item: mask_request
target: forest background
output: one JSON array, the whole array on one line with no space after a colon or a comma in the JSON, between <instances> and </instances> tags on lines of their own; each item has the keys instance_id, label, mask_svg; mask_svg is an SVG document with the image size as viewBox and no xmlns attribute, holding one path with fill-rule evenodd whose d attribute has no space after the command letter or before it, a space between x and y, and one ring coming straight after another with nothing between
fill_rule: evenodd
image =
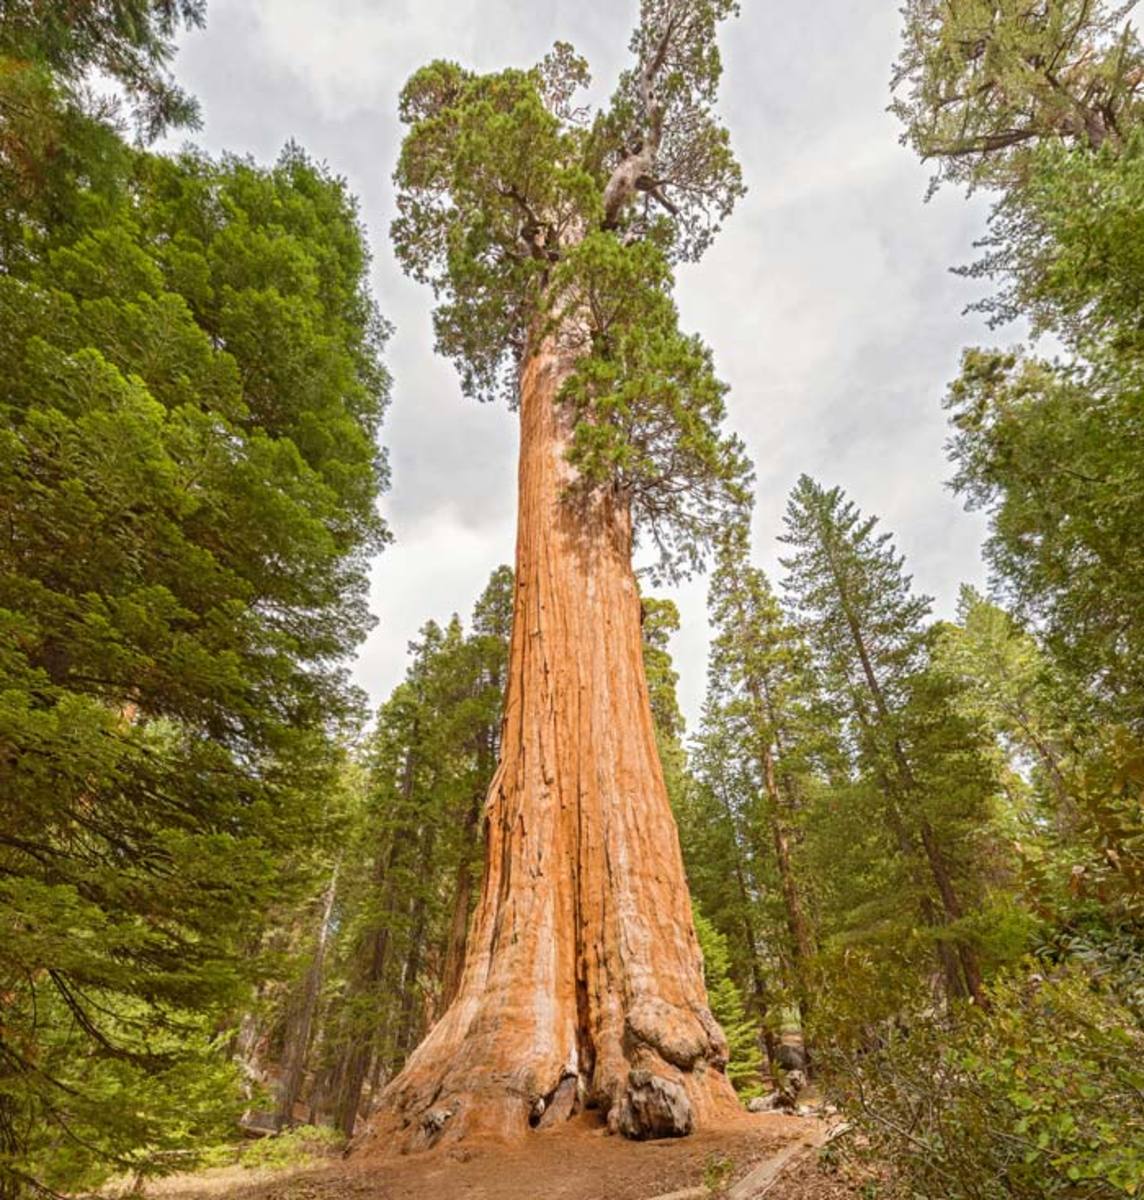
<instances>
[{"instance_id":1,"label":"forest background","mask_svg":"<svg viewBox=\"0 0 1144 1200\"><path fill-rule=\"evenodd\" d=\"M481 800L496 756L512 576L495 569L469 618L421 624L405 671L369 731L343 663L368 628L366 567L391 534L374 509L389 472L376 435L391 389L381 355L389 330L367 288L368 253L352 194L292 143L272 167L191 153L163 158L132 150L85 82L97 70L120 81L146 134L189 123L194 103L162 73L167 41L198 4L138 7L126 22L74 26L74 12L12 6L4 10L3 269L4 659L3 996L0 1179L8 1194L96 1182L108 1169L157 1172L223 1144L239 1109L281 1128L306 1117L347 1134L452 995L480 867ZM994 202L982 266L990 317L1024 317L1063 358L975 348L949 373L950 471L960 498L990 514L985 556L1000 607L969 587L941 622L889 533L833 483L798 474L782 517L774 584L753 560L746 526L727 523L707 590L713 641L701 718L684 730L671 657L674 605L644 596L644 653L660 747L692 887L713 1006L733 1043L729 1073L744 1096L785 1078L781 1041L800 1034L814 1068L897 1172L887 1185L924 1195L1133 1195L1141 1188L1141 728L1144 688L1139 522L1141 129L1144 57L1125 8L1066 2L1027 12L966 3L935 13L923 0L906 7L897 110L912 143L950 182L981 187Z\"/></svg>"}]
</instances>

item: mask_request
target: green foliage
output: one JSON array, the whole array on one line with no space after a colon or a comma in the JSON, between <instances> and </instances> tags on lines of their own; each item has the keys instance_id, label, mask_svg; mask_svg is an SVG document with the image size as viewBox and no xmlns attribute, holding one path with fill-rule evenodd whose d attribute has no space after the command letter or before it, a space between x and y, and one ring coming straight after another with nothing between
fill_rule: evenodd
<instances>
[{"instance_id":1,"label":"green foliage","mask_svg":"<svg viewBox=\"0 0 1144 1200\"><path fill-rule=\"evenodd\" d=\"M210 1030L208 1022L191 1013L150 1036L150 1061L145 1065L127 1058L84 1056L80 1063L72 1061L79 1041L72 1015L50 997L38 1015L44 1027L38 1048L39 1059L70 1093L57 1098L54 1114L36 1139L36 1153L30 1164L19 1155L3 1166L17 1174L30 1165L39 1184L69 1191L103 1183L111 1169L144 1178L176 1170L186 1164L187 1153L231 1137L243 1106L238 1071L227 1055L224 1040ZM141 1005L118 1013L119 1025L105 1015L103 1029L126 1040L138 1034L130 1025L146 1021L151 1014ZM19 1083L5 1090L18 1101L25 1099Z\"/></svg>"},{"instance_id":2,"label":"green foliage","mask_svg":"<svg viewBox=\"0 0 1144 1200\"><path fill-rule=\"evenodd\" d=\"M1117 147L1144 107L1144 55L1138 38L1126 19L1135 4L1104 0L1053 0L1033 5L1019 0L910 0L903 9L903 42L893 81L896 97L893 109L906 126L903 137L923 158L939 160L935 184L947 179L973 186L1021 187L1031 152L1038 144L1056 142L1097 150L1107 144Z\"/></svg>"},{"instance_id":3,"label":"green foliage","mask_svg":"<svg viewBox=\"0 0 1144 1200\"><path fill-rule=\"evenodd\" d=\"M506 71L479 77L453 64L437 62L419 70L405 86L400 99L400 117L409 127L396 169L399 213L391 230L398 259L413 278L431 283L441 303L435 313L438 349L458 363L465 393L486 400L500 393L516 406L516 364L524 353L529 327L535 317L538 286L549 266L548 249L557 254L560 241L600 203L598 186L578 162L583 130L566 126L545 104L539 72Z\"/></svg>"},{"instance_id":4,"label":"green foliage","mask_svg":"<svg viewBox=\"0 0 1144 1200\"><path fill-rule=\"evenodd\" d=\"M729 1057L726 1074L738 1092L746 1098L758 1093L762 1062L758 1036L758 1025L747 1014L742 995L730 975L730 956L726 940L697 908L693 911L697 936L704 961L704 975L711 1011L722 1028L728 1041Z\"/></svg>"},{"instance_id":5,"label":"green foliage","mask_svg":"<svg viewBox=\"0 0 1144 1200\"><path fill-rule=\"evenodd\" d=\"M646 155L643 173L635 179L637 192L624 211L612 214L609 223L623 229L627 242L638 238L669 239L673 256L692 261L699 259L744 191L741 173L715 109L722 66L717 40L719 24L739 14L737 0L641 0L639 22L628 45L637 65L622 73L608 110L597 116L590 144L593 159L612 171L630 159Z\"/></svg>"},{"instance_id":6,"label":"green foliage","mask_svg":"<svg viewBox=\"0 0 1144 1200\"><path fill-rule=\"evenodd\" d=\"M1022 618L1039 629L1056 664L1093 698L1099 718L1128 722L1138 736L1142 709L1139 523L1142 501L1138 456L1142 356L1140 270L1144 176L1140 127L1144 101L1144 47L1124 18L1132 6L1060 2L1028 12L1021 6L914 4L906 13L907 54L902 63L918 106L903 113L922 152L948 153L923 130L952 119L970 131L1014 122L998 113L1019 108L1021 137L985 139L968 157L946 157L942 169L1001 189L983 259L968 271L1000 282L1001 291L981 305L999 321L1023 315L1064 342L1069 358L1051 362L1019 352L969 350L947 400L955 431L950 447L957 471L953 484L971 507L985 509L992 519L987 554L999 588ZM964 70L976 86L951 83ZM957 95L948 109L937 98Z\"/></svg>"},{"instance_id":7,"label":"green foliage","mask_svg":"<svg viewBox=\"0 0 1144 1200\"><path fill-rule=\"evenodd\" d=\"M803 476L791 496L783 541L792 548L784 583L814 654L817 675L842 724L852 761L840 794L858 803L871 825L838 847L851 859L847 876L865 879L869 900L883 892L880 905L848 904L841 909L852 934L857 913L875 938L902 936L902 921L920 921L941 963L947 995L972 994L981 1002L981 930L989 895L1008 870L995 819L998 784L986 726L958 703L963 684L934 665L935 631L925 625L930 599L912 594L911 581L887 534L875 534L876 518L865 519L838 488L827 490ZM903 894L914 900L913 912L899 904ZM826 798L831 810L838 804L838 794Z\"/></svg>"},{"instance_id":8,"label":"green foliage","mask_svg":"<svg viewBox=\"0 0 1144 1200\"><path fill-rule=\"evenodd\" d=\"M241 1157L242 1167L249 1169L275 1169L304 1166L322 1158L334 1156L344 1148L345 1140L339 1133L327 1126L301 1125L273 1136L261 1139L246 1148Z\"/></svg>"},{"instance_id":9,"label":"green foliage","mask_svg":"<svg viewBox=\"0 0 1144 1200\"><path fill-rule=\"evenodd\" d=\"M738 1091L746 1097L757 1093L762 1065L759 1036L767 1005L759 991L766 991L758 965L759 948L751 931L744 942L743 929L753 930L754 909L742 892L747 882L734 832L712 793L713 786L695 772L681 741L685 728L676 697L676 676L669 649L670 636L679 629L679 614L673 602L646 597L642 601L643 656L659 750L672 806L678 823L693 902L693 913L703 959L709 1004L728 1039L731 1057L727 1074ZM712 920L705 915L703 906L711 903ZM750 1009L744 1000L744 992L752 994Z\"/></svg>"},{"instance_id":10,"label":"green foliage","mask_svg":"<svg viewBox=\"0 0 1144 1200\"><path fill-rule=\"evenodd\" d=\"M672 261L699 256L742 189L726 135L711 112L721 67L715 40L717 24L735 10L726 0L645 0L632 46L637 65L624 74L611 107L591 120L571 99L587 79L587 65L563 43L533 70L477 75L453 63L435 62L415 73L401 94L400 117L409 127L397 166L398 212L392 231L396 254L407 272L435 289L437 347L457 363L465 392L484 400L500 394L516 405L519 368L527 355L556 347L573 370L562 395L573 428L569 458L579 468L578 491L616 487L630 506L637 528L656 542L664 573L673 576L697 566L714 532L743 501L749 470L740 442L722 432L724 386L714 377L709 352L697 339L681 334L670 295Z\"/></svg>"},{"instance_id":11,"label":"green foliage","mask_svg":"<svg viewBox=\"0 0 1144 1200\"><path fill-rule=\"evenodd\" d=\"M856 727L875 705L871 677L888 704L895 705L904 700L906 682L923 660L924 622L931 609L930 597L913 594L902 556L895 551L890 532L876 533L877 517L865 518L839 488L827 489L803 475L791 493L785 520L786 531L780 540L792 550L782 562L787 574L782 584L816 654L821 680L835 703L848 708L851 724ZM866 639L861 649L854 629Z\"/></svg>"},{"instance_id":12,"label":"green foliage","mask_svg":"<svg viewBox=\"0 0 1144 1200\"><path fill-rule=\"evenodd\" d=\"M959 625L944 627L937 656L944 670L957 676L963 686L960 704L969 707L992 728L1009 807L1008 825L1019 852L1022 886L1045 925L1042 930L1058 954L1081 958L1139 1012L1141 1007L1139 947L1132 951L1133 929L1139 930L1144 879L1138 797L1141 782L1140 756L1134 740L1120 727L1089 728L1086 699L1067 686L1035 640L1006 613L969 589L963 589Z\"/></svg>"},{"instance_id":13,"label":"green foliage","mask_svg":"<svg viewBox=\"0 0 1144 1200\"><path fill-rule=\"evenodd\" d=\"M338 757L332 734L358 720L359 700L346 683L345 661L367 629L365 559L387 536L373 506L387 474L375 440L388 386L378 356L385 329L366 290L367 254L354 203L342 184L291 147L272 170L188 153L171 160L134 152L91 124L70 150L78 164L111 143L98 180L64 171L49 204L39 192L5 210L13 253L0 277L0 505L7 519L0 564L0 984L6 1007L0 1038L0 1193L11 1194L22 1175L41 1174L63 1187L117 1161L144 1172L171 1163L170 1151L233 1118L236 1081L213 1036L242 997L257 964L245 954L269 905L308 881L302 839L313 840ZM160 37L178 10L118 5L74 12L53 34L54 6L41 33L56 40L35 64L59 88L70 69L100 64L94 21L113 20L122 36ZM30 9L5 8L6 38Z\"/></svg>"},{"instance_id":14,"label":"green foliage","mask_svg":"<svg viewBox=\"0 0 1144 1200\"><path fill-rule=\"evenodd\" d=\"M735 1172L734 1160L729 1157L719 1154L712 1154L705 1160L702 1184L712 1195L719 1195L731 1182Z\"/></svg>"},{"instance_id":15,"label":"green foliage","mask_svg":"<svg viewBox=\"0 0 1144 1200\"><path fill-rule=\"evenodd\" d=\"M64 90L70 105L85 107L84 83L98 74L119 84L129 100L139 136L151 141L171 125L197 125L198 104L175 84L168 70L180 26L191 28L203 25L206 0L85 0L67 4L54 0L8 0L0 12L0 52L6 64L0 75L23 70L30 65L46 68ZM115 114L114 102L106 101L94 110L99 117ZM7 114L6 96L0 107Z\"/></svg>"},{"instance_id":16,"label":"green foliage","mask_svg":"<svg viewBox=\"0 0 1144 1200\"><path fill-rule=\"evenodd\" d=\"M1139 331L1132 324L1141 307L1139 242L1141 195L1144 188L1144 131L1133 125L1118 152L1108 147L1097 154L1072 153L1058 146L1046 146L1031 154L1022 187L1009 192L994 210L984 258L962 273L987 277L1002 285L1000 293L977 304L998 323L1022 315L1029 317L1035 331L1053 330L1074 352L1106 370L1130 355L1138 364L1140 353Z\"/></svg>"},{"instance_id":17,"label":"green foliage","mask_svg":"<svg viewBox=\"0 0 1144 1200\"><path fill-rule=\"evenodd\" d=\"M497 760L514 592L512 570L500 566L475 605L471 631L467 635L456 616L443 628L430 620L412 646L408 673L379 711L376 726L361 750L362 793L343 840L334 936L309 1065L308 1102L350 1134L367 1077L384 1078L399 1067L424 1034L426 1021L442 1011L450 974L458 968L468 917L477 898L483 862L483 804ZM289 1042L287 1001L281 995L261 1021L272 1029L271 1042Z\"/></svg>"},{"instance_id":18,"label":"green foliage","mask_svg":"<svg viewBox=\"0 0 1144 1200\"><path fill-rule=\"evenodd\" d=\"M819 703L808 652L799 632L786 618L765 574L751 564L747 524L734 522L722 534L707 599L713 632L708 671L708 690L693 759L701 785L686 821L696 847L725 843L708 870L695 863L699 891L711 915L737 952L738 977L749 986L755 1008L777 1031L786 1012L810 1007L809 972L815 948L810 881L803 862L804 821L825 761L831 757L834 740L831 718ZM734 862L734 875L720 877L716 863Z\"/></svg>"},{"instance_id":19,"label":"green foliage","mask_svg":"<svg viewBox=\"0 0 1144 1200\"><path fill-rule=\"evenodd\" d=\"M1052 654L1073 677L1104 702L1103 709L1138 728L1144 720L1144 614L1140 600L1144 571L1138 535L1140 514L1144 511L1144 482L1136 449L1140 436L1144 356L1139 335L1141 305L1129 282L1139 274L1131 259L1144 232L1139 203L1108 213L1075 202L1067 187L1055 195L1061 204L1089 214L1087 221L1062 216L1053 231L1055 276L1040 274L1034 303L1061 314L1054 327L1065 327L1087 360L1061 364L999 351L969 350L947 400L955 431L949 447L957 470L953 484L972 507L987 510L992 521L986 557L1019 615L1041 626ZM1144 181L1144 159L1135 156L1106 167L1131 185ZM1115 229L1118 215L1138 226L1134 234L1122 228L1102 250L1103 235L1090 232L1106 221ZM1105 165L1088 164L1085 173L1102 173Z\"/></svg>"},{"instance_id":20,"label":"green foliage","mask_svg":"<svg viewBox=\"0 0 1144 1200\"><path fill-rule=\"evenodd\" d=\"M669 647L671 638L681 628L678 608L673 601L646 596L641 599L641 624L642 654L652 713L662 758L667 747L678 745L685 728L684 718L678 704L676 689L679 674L675 671Z\"/></svg>"},{"instance_id":21,"label":"green foliage","mask_svg":"<svg viewBox=\"0 0 1144 1200\"><path fill-rule=\"evenodd\" d=\"M714 375L710 351L698 338L680 333L670 291L672 280L663 250L646 242L624 245L609 233L594 233L569 250L552 272L549 294L550 318L562 341L579 349L575 369L559 397L570 408L574 425L569 459L579 470L576 491L614 485L628 498L637 531L651 538L659 552L660 573L673 578L698 568L720 529L737 519L747 500L751 469L739 438L722 433L725 387Z\"/></svg>"},{"instance_id":22,"label":"green foliage","mask_svg":"<svg viewBox=\"0 0 1144 1200\"><path fill-rule=\"evenodd\" d=\"M178 27L202 24L204 0L113 0L109 2L46 0L11 0L0 8L0 266L27 258L26 240L55 228L70 226L89 196L123 198L129 150L121 138L125 106L141 140L152 140L171 126L195 126L198 121L198 104L175 84L168 68ZM116 88L123 100L99 88L108 83Z\"/></svg>"},{"instance_id":23,"label":"green foliage","mask_svg":"<svg viewBox=\"0 0 1144 1200\"><path fill-rule=\"evenodd\" d=\"M900 1196L960 1199L1137 1196L1144 1187L1144 1117L1141 1037L1125 1011L1081 973L1065 971L1047 979L1034 972L1018 972L998 980L992 987L990 1012L962 1007L943 1017L923 1013L885 1030L877 1045L838 1058L846 1067L839 1084L844 1105L861 1120L871 1139L871 1153L891 1165Z\"/></svg>"}]
</instances>

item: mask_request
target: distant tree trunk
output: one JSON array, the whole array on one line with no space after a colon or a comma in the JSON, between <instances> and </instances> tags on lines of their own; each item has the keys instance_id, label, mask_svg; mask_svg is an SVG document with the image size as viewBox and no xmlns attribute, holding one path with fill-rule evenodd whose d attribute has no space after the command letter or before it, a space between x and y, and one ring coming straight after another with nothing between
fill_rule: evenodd
<instances>
[{"instance_id":1,"label":"distant tree trunk","mask_svg":"<svg viewBox=\"0 0 1144 1200\"><path fill-rule=\"evenodd\" d=\"M631 563L631 518L626 496L602 487L586 498L565 496L576 475L566 459L570 416L555 399L573 364L548 341L526 357L521 380L519 503L515 602L502 751L487 800L488 836L484 877L457 999L384 1093L378 1131L390 1143L415 1148L480 1130L508 1136L524 1134L546 1100L543 1124L568 1116L578 1103L598 1107L614 1128L632 1137L683 1133L737 1110L725 1072L727 1044L708 1007L678 840L659 761L642 659L639 598Z\"/></svg>"},{"instance_id":2,"label":"distant tree trunk","mask_svg":"<svg viewBox=\"0 0 1144 1200\"><path fill-rule=\"evenodd\" d=\"M806 995L804 999L804 1018L809 1008L809 992L806 971L815 953L816 943L814 924L807 914L802 891L791 861L790 848L791 830L782 813L793 812L797 807L798 790L794 779L788 776L780 783L773 756L768 771L773 791L772 800L774 815L772 831L784 895L784 904L799 964L799 986ZM778 753L780 763L785 752L784 739L768 688L764 684L763 697L769 723L774 733L774 746Z\"/></svg>"},{"instance_id":3,"label":"distant tree trunk","mask_svg":"<svg viewBox=\"0 0 1144 1200\"><path fill-rule=\"evenodd\" d=\"M809 965L814 953L814 939L791 858L790 847L790 830L784 818L784 810L788 807L779 785L774 749L782 754L782 740L778 718L765 677L761 682L756 674L746 679L746 686L755 714L761 718L765 715L766 728L756 730L762 744L760 764L768 803L768 818L788 928L791 935L796 979L795 984L803 1026L810 1012L810 992L807 976ZM741 626L747 628L747 617L740 598L737 603Z\"/></svg>"},{"instance_id":4,"label":"distant tree trunk","mask_svg":"<svg viewBox=\"0 0 1144 1200\"><path fill-rule=\"evenodd\" d=\"M303 981L292 1018L288 1025L285 1047L284 1067L278 1088L274 1127L280 1129L292 1121L294 1107L300 1095L304 1078L324 970L324 963L330 935L332 914L335 903L339 868L335 866L324 898L314 954Z\"/></svg>"},{"instance_id":5,"label":"distant tree trunk","mask_svg":"<svg viewBox=\"0 0 1144 1200\"><path fill-rule=\"evenodd\" d=\"M741 920L744 938L749 949L749 962L751 977L753 1008L760 1025L762 1047L766 1057L770 1074L774 1077L777 1061L778 1041L767 1020L770 1008L770 996L765 974L759 955L755 927L750 915L751 898L745 874L741 855L738 851L738 835L736 834L736 848L734 871L741 909ZM735 820L733 809L721 787L716 787L719 798L728 821L734 830Z\"/></svg>"},{"instance_id":6,"label":"distant tree trunk","mask_svg":"<svg viewBox=\"0 0 1144 1200\"><path fill-rule=\"evenodd\" d=\"M473 887L473 874L471 849L476 840L483 806L483 797L477 796L466 815L464 831L464 849L457 870L453 901L453 912L448 932L442 977L442 1011L452 1004L459 990L465 959L465 950Z\"/></svg>"},{"instance_id":7,"label":"distant tree trunk","mask_svg":"<svg viewBox=\"0 0 1144 1200\"><path fill-rule=\"evenodd\" d=\"M814 952L814 942L791 859L790 842L790 831L783 817L784 804L777 778L774 756L769 746L763 750L763 773L770 811L770 827L786 917L797 968L799 1000L805 1018L808 999L805 976Z\"/></svg>"},{"instance_id":8,"label":"distant tree trunk","mask_svg":"<svg viewBox=\"0 0 1144 1200\"><path fill-rule=\"evenodd\" d=\"M396 1045L399 1053L405 1055L413 1048L414 1022L418 985L428 921L428 904L425 889L432 865L437 830L434 822L428 822L421 831L421 849L419 857L419 876L421 883L412 907L409 943L404 969Z\"/></svg>"},{"instance_id":9,"label":"distant tree trunk","mask_svg":"<svg viewBox=\"0 0 1144 1200\"><path fill-rule=\"evenodd\" d=\"M381 905L381 920L364 938L349 998L351 1006L348 1036L337 1071L338 1083L335 1094L333 1124L347 1138L353 1136L361 1101L361 1095L370 1067L377 1038L376 1026L362 1028L352 1004L354 999L377 988L384 976L391 936L390 926L395 906L395 886L394 875L401 848L401 838L392 833L387 853L378 852L373 873L374 888L386 890ZM403 762L402 797L407 803L413 793L414 755L411 749Z\"/></svg>"},{"instance_id":10,"label":"distant tree trunk","mask_svg":"<svg viewBox=\"0 0 1144 1200\"><path fill-rule=\"evenodd\" d=\"M356 1125L363 1087L368 1074L376 1038L374 1028L367 1031L356 1028L351 1029L349 1040L343 1051L338 1073L338 1079L333 1112L333 1125L346 1137L352 1137ZM375 956L375 961L384 962L384 945L381 954Z\"/></svg>"},{"instance_id":11,"label":"distant tree trunk","mask_svg":"<svg viewBox=\"0 0 1144 1200\"><path fill-rule=\"evenodd\" d=\"M750 949L750 965L754 1007L760 1026L762 1047L766 1057L769 1071L773 1079L777 1062L778 1041L768 1020L770 1005L770 996L757 948L755 929L747 908L748 895L741 864L736 862L736 874L741 900L744 907L742 916L743 932Z\"/></svg>"}]
</instances>

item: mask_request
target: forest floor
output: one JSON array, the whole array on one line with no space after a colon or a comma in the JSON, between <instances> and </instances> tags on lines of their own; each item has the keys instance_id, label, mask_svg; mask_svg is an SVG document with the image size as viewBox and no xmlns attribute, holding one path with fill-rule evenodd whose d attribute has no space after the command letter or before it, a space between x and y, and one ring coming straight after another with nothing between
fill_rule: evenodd
<instances>
[{"instance_id":1,"label":"forest floor","mask_svg":"<svg viewBox=\"0 0 1144 1200\"><path fill-rule=\"evenodd\" d=\"M699 1200L721 1196L737 1200L850 1200L859 1194L857 1184L821 1166L818 1149L827 1139L828 1127L818 1119L774 1114L744 1115L730 1125L683 1139L635 1143L609 1135L585 1116L556 1131L540 1133L514 1144L481 1142L408 1157L389 1156L367 1147L343 1160L270 1172L231 1167L171 1178L148 1185L143 1195L163 1200L411 1200L670 1200Z\"/></svg>"}]
</instances>

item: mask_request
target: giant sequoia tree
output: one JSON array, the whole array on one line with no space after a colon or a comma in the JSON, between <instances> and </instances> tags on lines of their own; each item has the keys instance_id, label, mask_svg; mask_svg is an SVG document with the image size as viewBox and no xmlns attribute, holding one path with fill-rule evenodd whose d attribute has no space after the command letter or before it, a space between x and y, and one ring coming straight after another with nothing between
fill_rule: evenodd
<instances>
[{"instance_id":1,"label":"giant sequoia tree","mask_svg":"<svg viewBox=\"0 0 1144 1200\"><path fill-rule=\"evenodd\" d=\"M680 1134L730 1108L725 1039L709 1011L677 839L659 763L641 654L639 597L631 562L634 538L651 538L669 575L699 564L712 532L741 501L747 468L738 442L720 433L724 394L703 343L680 332L670 292L673 262L698 258L742 190L739 171L712 109L721 68L715 32L734 0L643 0L630 69L622 74L610 106L593 117L572 102L587 66L562 44L537 68L480 75L441 61L415 73L402 94L400 114L409 127L398 166L397 253L408 271L436 289L438 347L458 363L466 391L482 399L502 392L521 414L515 607L500 762L486 801L487 867L457 999L386 1093L384 1122L410 1147L480 1128L511 1134L593 1105L627 1136Z\"/></svg>"}]
</instances>

